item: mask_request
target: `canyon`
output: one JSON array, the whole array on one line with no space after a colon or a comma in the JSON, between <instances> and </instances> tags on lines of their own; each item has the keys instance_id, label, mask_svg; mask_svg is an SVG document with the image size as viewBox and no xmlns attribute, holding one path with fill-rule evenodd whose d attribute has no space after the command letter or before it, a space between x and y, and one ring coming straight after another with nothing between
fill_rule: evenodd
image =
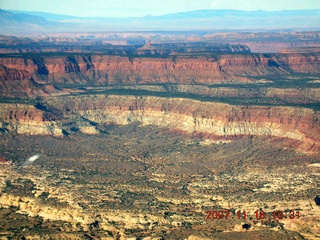
<instances>
[{"instance_id":1,"label":"canyon","mask_svg":"<svg viewBox=\"0 0 320 240\"><path fill-rule=\"evenodd\" d=\"M0 35L0 98L0 238L51 239L277 239L317 239L320 233L320 209L315 200L319 195L320 119L320 65L317 32L275 33L203 33L199 38L200 33L129 33L110 33L75 33L66 38L58 34L30 39ZM210 217L207 212L223 214ZM288 44L290 37L298 44ZM274 45L277 39L286 39ZM31 163L32 156L38 158Z\"/></svg>"}]
</instances>

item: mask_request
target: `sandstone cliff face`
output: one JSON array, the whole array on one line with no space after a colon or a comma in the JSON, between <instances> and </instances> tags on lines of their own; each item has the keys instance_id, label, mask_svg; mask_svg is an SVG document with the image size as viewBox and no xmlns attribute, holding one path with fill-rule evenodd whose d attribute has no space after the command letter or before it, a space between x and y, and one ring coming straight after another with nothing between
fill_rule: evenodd
<instances>
[{"instance_id":1,"label":"sandstone cliff face","mask_svg":"<svg viewBox=\"0 0 320 240\"><path fill-rule=\"evenodd\" d=\"M0 89L2 93L6 95L14 91L15 80L24 80L32 83L31 89L37 88L41 88L41 84L46 84L57 83L66 85L81 84L89 85L106 84L168 83L173 83L188 84L195 83L210 84L224 82L240 82L255 81L254 77L266 75L276 77L280 75L288 77L298 73L313 74L318 74L320 71L320 66L319 53L311 54L270 54L266 55L258 54L227 54L210 57L179 57L175 56L166 58L126 57L106 55L70 55L66 57L4 58L0 58Z\"/></svg>"},{"instance_id":2,"label":"sandstone cliff face","mask_svg":"<svg viewBox=\"0 0 320 240\"><path fill-rule=\"evenodd\" d=\"M319 134L320 130L319 117L319 112L308 109L288 107L273 107L253 106L247 107L209 102L202 102L194 100L177 98L143 97L106 95L94 95L92 96L80 96L52 98L46 98L46 106L53 107L62 114L65 120L76 122L81 132L88 134L99 134L98 130L93 126L82 121L88 121L98 124L113 123L122 125L134 122L139 122L144 125L155 125L175 130L181 130L190 133L197 133L209 138L221 137L230 138L246 135L271 136L296 140L300 143L300 149L304 151L320 151L320 141ZM59 127L59 120L53 121L43 120L44 113L30 106L5 104L2 108L1 115L2 126L21 134L41 134L61 136L63 127Z\"/></svg>"},{"instance_id":3,"label":"sandstone cliff face","mask_svg":"<svg viewBox=\"0 0 320 240\"><path fill-rule=\"evenodd\" d=\"M18 104L1 104L0 113L0 128L4 131L11 131L15 132L19 134L34 135L50 135L60 137L62 136L62 129L58 127L56 122L48 119L45 115L45 113L35 108L34 106Z\"/></svg>"}]
</instances>

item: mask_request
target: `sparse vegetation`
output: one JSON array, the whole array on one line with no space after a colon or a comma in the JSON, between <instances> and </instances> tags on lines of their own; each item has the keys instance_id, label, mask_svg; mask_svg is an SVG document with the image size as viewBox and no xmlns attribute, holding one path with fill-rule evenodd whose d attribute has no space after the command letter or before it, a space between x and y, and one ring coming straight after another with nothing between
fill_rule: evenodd
<instances>
[{"instance_id":1,"label":"sparse vegetation","mask_svg":"<svg viewBox=\"0 0 320 240\"><path fill-rule=\"evenodd\" d=\"M31 166L21 168L7 182L3 192L19 196L35 197L40 185L47 190L40 193L38 198L44 206L49 206L60 209L71 208L75 201L88 216L95 216L98 212L103 218L109 215L111 210L133 218L137 214L151 214L169 223L162 225L152 223L153 228L148 232L171 239L159 230L166 226L173 231L179 226L180 232L175 236L182 236L190 230L203 236L210 233L213 226L216 234L222 234L224 230L233 230L234 226L245 220L237 218L236 209L246 210L248 215L245 226L254 226L257 231L260 220L255 219L254 211L263 207L268 217L262 223L271 228L280 227L280 233L289 236L295 236L288 232L284 233L282 228L287 229L279 222L272 220L272 211L282 209L282 204L286 204L286 209L299 209L305 215L313 213L303 203L315 197L318 182L317 173L304 165L312 161L316 156L302 155L288 149L278 154L281 145L277 146L271 138L243 138L226 144L214 145L199 145L196 137L190 142L190 136L174 134L168 130L152 126L146 127L134 123L126 126L114 126L104 127L105 133L93 136L76 133L62 139L47 137L34 137L16 136L14 140L2 139L0 152L8 159L13 159L15 164L19 164L24 154L34 150L34 145L41 154L41 158ZM116 228L125 229L128 236L139 236L143 233L135 227L126 227L125 220L109 220L109 224ZM231 209L228 219L205 220L207 210ZM99 225L91 229L91 233L101 233L100 222L106 220L99 220ZM66 229L63 222L55 222L56 229ZM27 228L35 233L34 226L30 223ZM265 159L274 159L278 164L275 165ZM138 220L146 224L150 220L143 220ZM283 209L286 216L291 213ZM18 178L21 173L24 178ZM39 178L46 180L39 182Z\"/></svg>"}]
</instances>

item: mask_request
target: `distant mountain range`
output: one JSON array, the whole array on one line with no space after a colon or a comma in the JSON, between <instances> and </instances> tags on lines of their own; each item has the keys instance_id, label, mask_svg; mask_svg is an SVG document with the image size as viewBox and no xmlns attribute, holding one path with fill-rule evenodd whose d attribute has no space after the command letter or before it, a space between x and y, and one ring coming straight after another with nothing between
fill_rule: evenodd
<instances>
[{"instance_id":1,"label":"distant mountain range","mask_svg":"<svg viewBox=\"0 0 320 240\"><path fill-rule=\"evenodd\" d=\"M23 34L61 32L126 31L138 31L177 30L181 31L192 30L256 30L261 29L265 30L280 29L307 30L320 30L320 10L297 10L275 11L271 12L265 11L216 10L201 10L169 14L160 16L154 16L123 18L111 18L105 17L86 18L40 12L6 11L0 9L0 34Z\"/></svg>"}]
</instances>

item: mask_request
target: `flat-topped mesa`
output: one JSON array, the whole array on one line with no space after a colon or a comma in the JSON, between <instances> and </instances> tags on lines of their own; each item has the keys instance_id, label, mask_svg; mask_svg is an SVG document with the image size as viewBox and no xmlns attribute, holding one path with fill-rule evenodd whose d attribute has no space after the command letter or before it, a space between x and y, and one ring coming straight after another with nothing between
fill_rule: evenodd
<instances>
[{"instance_id":1,"label":"flat-topped mesa","mask_svg":"<svg viewBox=\"0 0 320 240\"><path fill-rule=\"evenodd\" d=\"M137 49L136 53L139 55L153 55L158 56L156 55L167 56L178 56L183 55L192 56L201 54L203 56L211 56L212 54L223 53L250 53L250 49L247 45L232 44L234 45L228 44L224 44L205 42L197 42L175 43L152 43L148 42L142 47Z\"/></svg>"},{"instance_id":2,"label":"flat-topped mesa","mask_svg":"<svg viewBox=\"0 0 320 240\"><path fill-rule=\"evenodd\" d=\"M9 95L15 93L24 93L28 95L37 95L44 85L49 84L61 84L65 86L83 85L120 84L144 84L167 83L190 84L208 84L238 82L255 82L258 77L263 79L263 76L274 77L292 77L297 74L304 74L315 75L320 73L320 53L308 54L219 54L210 56L192 56L150 57L131 57L104 55L72 54L66 56L10 57L0 57L0 93L3 95Z\"/></svg>"},{"instance_id":3,"label":"flat-topped mesa","mask_svg":"<svg viewBox=\"0 0 320 240\"><path fill-rule=\"evenodd\" d=\"M287 54L294 53L319 53L320 51L320 47L298 47L294 48L286 48L279 50L279 53L289 53Z\"/></svg>"},{"instance_id":4,"label":"flat-topped mesa","mask_svg":"<svg viewBox=\"0 0 320 240\"><path fill-rule=\"evenodd\" d=\"M201 53L203 54L222 53L250 53L249 47L245 45L224 43L202 42L201 41L195 42L182 42L160 43L153 43L147 42L146 44L144 39L125 38L103 39L97 40L89 39L85 39L85 41L81 41L81 39L73 39L67 38L63 44L55 38L48 42L42 40L33 40L26 38L19 38L0 35L0 54L19 53L54 53L52 52L61 53L65 52L70 53L84 53L101 52L112 55L116 54L130 57L133 55L161 55L166 56L174 54L190 54L194 53L197 54Z\"/></svg>"}]
</instances>

